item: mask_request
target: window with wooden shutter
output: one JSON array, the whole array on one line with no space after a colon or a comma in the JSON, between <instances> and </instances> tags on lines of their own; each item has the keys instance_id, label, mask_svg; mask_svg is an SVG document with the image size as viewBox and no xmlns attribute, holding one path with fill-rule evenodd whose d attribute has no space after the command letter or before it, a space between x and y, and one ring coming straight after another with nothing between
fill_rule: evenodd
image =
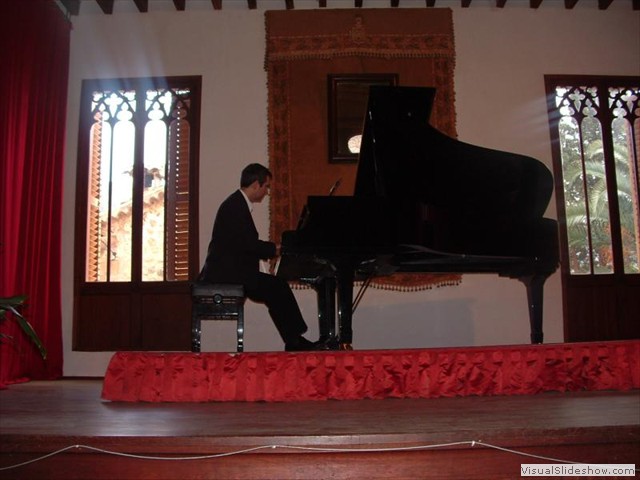
<instances>
[{"instance_id":1,"label":"window with wooden shutter","mask_svg":"<svg viewBox=\"0 0 640 480\"><path fill-rule=\"evenodd\" d=\"M640 173L638 161L640 146L640 78L623 76L575 75L546 75L545 79L560 231L565 341L599 341L638 338L640 334L640 199Z\"/></svg>"},{"instance_id":2,"label":"window with wooden shutter","mask_svg":"<svg viewBox=\"0 0 640 480\"><path fill-rule=\"evenodd\" d=\"M188 311L188 283L198 269L197 244L197 146L199 139L200 77L171 77L109 80L87 80L83 82L79 139L76 233L76 296L74 345L79 349L97 350L150 347L165 348L180 346L186 337L175 344L175 332L171 332L171 315L186 323ZM168 331L157 339L159 325L165 323ZM166 314L153 306L162 304ZM164 305L162 298L177 306Z\"/></svg>"}]
</instances>

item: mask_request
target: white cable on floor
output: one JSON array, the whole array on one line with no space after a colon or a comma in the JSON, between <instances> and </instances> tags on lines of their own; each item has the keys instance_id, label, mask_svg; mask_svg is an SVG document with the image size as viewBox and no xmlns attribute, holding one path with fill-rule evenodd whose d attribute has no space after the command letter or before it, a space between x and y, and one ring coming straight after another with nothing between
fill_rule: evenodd
<instances>
[{"instance_id":1,"label":"white cable on floor","mask_svg":"<svg viewBox=\"0 0 640 480\"><path fill-rule=\"evenodd\" d=\"M497 450L516 455L559 463L574 464L588 464L588 462L571 461L527 453L478 441L464 441L439 444L402 447L374 448L309 447L289 445L267 445L218 454L182 457L152 456L122 453L85 445L72 445L28 461L0 468L0 472L21 467L47 459L72 449L84 449L100 453L122 457L147 460L170 461L187 461L212 459L249 453L267 449L286 449L330 453L336 453L375 452L379 453L405 451L412 451L454 447L466 445L473 447L478 446Z\"/></svg>"}]
</instances>

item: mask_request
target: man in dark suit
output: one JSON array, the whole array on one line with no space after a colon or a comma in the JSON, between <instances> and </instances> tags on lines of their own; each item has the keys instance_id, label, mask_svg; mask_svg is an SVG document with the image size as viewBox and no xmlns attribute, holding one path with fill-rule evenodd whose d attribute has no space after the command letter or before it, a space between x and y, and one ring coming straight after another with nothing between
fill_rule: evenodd
<instances>
[{"instance_id":1,"label":"man in dark suit","mask_svg":"<svg viewBox=\"0 0 640 480\"><path fill-rule=\"evenodd\" d=\"M274 243L260 240L251 215L252 204L261 202L269 191L272 174L267 168L259 164L250 164L242 171L240 189L231 194L220 206L214 224L206 261L198 279L202 282L215 283L236 283L244 286L246 296L252 300L265 304L276 327L285 344L285 351L313 350L316 345L302 336L307 330L307 326L302 316L295 298L287 282L280 278L260 271L259 264L260 260L273 258L279 255L279 247Z\"/></svg>"}]
</instances>

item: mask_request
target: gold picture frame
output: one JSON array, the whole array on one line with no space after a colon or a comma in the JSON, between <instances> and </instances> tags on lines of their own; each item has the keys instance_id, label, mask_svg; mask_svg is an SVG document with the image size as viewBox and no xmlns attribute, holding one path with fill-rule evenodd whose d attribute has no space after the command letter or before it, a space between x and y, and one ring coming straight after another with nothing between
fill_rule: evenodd
<instances>
[{"instance_id":1,"label":"gold picture frame","mask_svg":"<svg viewBox=\"0 0 640 480\"><path fill-rule=\"evenodd\" d=\"M369 87L374 85L395 86L398 82L398 75L393 73L378 73L374 74L331 74L327 76L328 100L328 141L329 163L356 163L358 159L358 153L350 143L357 144L357 136L361 135L368 99Z\"/></svg>"}]
</instances>

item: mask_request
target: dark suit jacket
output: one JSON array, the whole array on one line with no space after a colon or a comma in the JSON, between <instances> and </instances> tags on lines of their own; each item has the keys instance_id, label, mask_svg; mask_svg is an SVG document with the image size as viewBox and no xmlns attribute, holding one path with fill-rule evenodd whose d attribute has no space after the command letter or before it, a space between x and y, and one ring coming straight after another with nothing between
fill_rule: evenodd
<instances>
[{"instance_id":1,"label":"dark suit jacket","mask_svg":"<svg viewBox=\"0 0 640 480\"><path fill-rule=\"evenodd\" d=\"M198 280L213 283L236 283L245 284L259 272L259 260L276 257L276 245L271 242L261 241L246 201L240 190L237 190L222 203L217 213L205 263Z\"/></svg>"}]
</instances>

